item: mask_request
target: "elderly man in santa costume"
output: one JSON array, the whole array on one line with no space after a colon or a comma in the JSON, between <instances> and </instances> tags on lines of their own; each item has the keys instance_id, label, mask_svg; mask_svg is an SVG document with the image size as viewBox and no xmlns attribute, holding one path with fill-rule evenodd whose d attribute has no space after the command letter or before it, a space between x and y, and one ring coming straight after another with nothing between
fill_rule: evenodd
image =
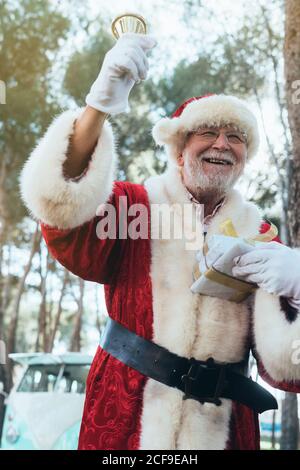
<instances>
[{"instance_id":1,"label":"elderly man in santa costume","mask_svg":"<svg viewBox=\"0 0 300 470\"><path fill-rule=\"evenodd\" d=\"M32 216L40 221L43 235L51 254L66 268L83 279L104 284L109 321L89 373L78 449L259 449L258 413L276 407L276 401L269 393L249 378L246 367L250 349L256 358L260 375L273 386L287 391L300 392L300 365L293 355L300 333L300 257L298 252L279 243L277 238L239 257L231 274L258 286L249 301L237 302L190 291L198 249L188 248L185 237L157 238L150 236L158 220L152 220L152 204L189 205L191 218L196 214L200 204L204 205L203 231L207 241L220 232L220 224L230 218L239 236L249 239L270 229L255 204L245 200L233 186L258 148L258 131L255 117L243 101L233 96L213 95L192 98L179 107L172 117L162 119L154 126L153 135L157 144L164 146L168 157L168 168L164 174L150 178L142 185L116 181L117 153L112 126L106 118L129 110L128 95L136 82L146 79L148 68L147 52L156 45L153 37L126 33L106 55L98 76L86 98L86 108L65 111L54 120L24 166L21 176L21 194ZM149 215L147 237L100 237L96 227L104 216L103 207L109 204L115 208L117 228L124 200L129 208L134 204L146 207ZM174 219L174 224L183 224L180 210ZM212 262L215 254L208 252L208 261ZM184 220L189 229L192 220Z\"/></svg>"}]
</instances>

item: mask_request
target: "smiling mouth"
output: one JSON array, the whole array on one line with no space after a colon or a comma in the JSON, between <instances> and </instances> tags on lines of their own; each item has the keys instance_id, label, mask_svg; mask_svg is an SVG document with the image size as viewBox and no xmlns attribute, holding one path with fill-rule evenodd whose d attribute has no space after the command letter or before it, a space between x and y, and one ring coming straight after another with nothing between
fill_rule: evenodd
<instances>
[{"instance_id":1,"label":"smiling mouth","mask_svg":"<svg viewBox=\"0 0 300 470\"><path fill-rule=\"evenodd\" d=\"M231 161L223 159L219 159L206 157L202 159L204 161L212 164L223 165L233 165L233 163Z\"/></svg>"}]
</instances>

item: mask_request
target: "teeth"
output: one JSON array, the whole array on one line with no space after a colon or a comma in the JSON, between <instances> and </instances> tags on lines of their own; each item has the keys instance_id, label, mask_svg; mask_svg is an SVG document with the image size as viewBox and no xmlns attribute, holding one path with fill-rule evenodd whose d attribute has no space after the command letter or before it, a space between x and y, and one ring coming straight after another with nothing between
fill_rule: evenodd
<instances>
[{"instance_id":1,"label":"teeth","mask_svg":"<svg viewBox=\"0 0 300 470\"><path fill-rule=\"evenodd\" d=\"M211 163L224 164L222 165L230 164L230 163L224 160L217 159L211 158L207 159L204 159L207 161Z\"/></svg>"}]
</instances>

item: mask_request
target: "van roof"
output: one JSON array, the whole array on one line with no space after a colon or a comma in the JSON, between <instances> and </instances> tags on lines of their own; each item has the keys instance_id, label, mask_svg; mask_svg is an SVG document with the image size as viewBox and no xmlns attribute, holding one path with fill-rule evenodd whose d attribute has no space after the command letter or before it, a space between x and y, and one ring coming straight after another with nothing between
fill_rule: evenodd
<instances>
[{"instance_id":1,"label":"van roof","mask_svg":"<svg viewBox=\"0 0 300 470\"><path fill-rule=\"evenodd\" d=\"M47 353L42 353L12 353L8 356L14 361L22 365L46 365L63 364L86 365L90 365L94 356L77 352L70 352L61 354Z\"/></svg>"}]
</instances>

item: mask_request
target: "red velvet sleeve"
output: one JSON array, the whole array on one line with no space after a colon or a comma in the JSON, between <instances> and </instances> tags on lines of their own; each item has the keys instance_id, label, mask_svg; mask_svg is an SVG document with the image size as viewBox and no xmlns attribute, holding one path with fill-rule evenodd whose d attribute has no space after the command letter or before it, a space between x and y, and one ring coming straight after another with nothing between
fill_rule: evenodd
<instances>
[{"instance_id":1,"label":"red velvet sleeve","mask_svg":"<svg viewBox=\"0 0 300 470\"><path fill-rule=\"evenodd\" d=\"M256 360L259 374L263 380L273 387L284 391L296 393L300 393L300 381L290 382L284 381L278 382L271 378L267 372L260 357L255 349L254 339L253 337L252 344L252 353ZM267 222L263 222L260 229L260 233L265 233L269 229L270 225ZM272 241L276 241L282 244L282 242L277 235ZM283 310L282 315L287 314L287 312Z\"/></svg>"},{"instance_id":2,"label":"red velvet sleeve","mask_svg":"<svg viewBox=\"0 0 300 470\"><path fill-rule=\"evenodd\" d=\"M102 214L75 228L62 230L54 227L51 227L41 222L41 229L43 237L51 254L57 261L71 272L85 280L106 284L110 284L112 281L124 254L126 240L120 240L118 236L120 210L120 195L127 199L127 195L122 183L117 183L111 196L108 203L115 208L115 222L110 219L111 223L111 228L116 230L117 237L112 236L102 239L96 234L99 233L99 224L105 217L107 221L107 212L103 212Z\"/></svg>"}]
</instances>

